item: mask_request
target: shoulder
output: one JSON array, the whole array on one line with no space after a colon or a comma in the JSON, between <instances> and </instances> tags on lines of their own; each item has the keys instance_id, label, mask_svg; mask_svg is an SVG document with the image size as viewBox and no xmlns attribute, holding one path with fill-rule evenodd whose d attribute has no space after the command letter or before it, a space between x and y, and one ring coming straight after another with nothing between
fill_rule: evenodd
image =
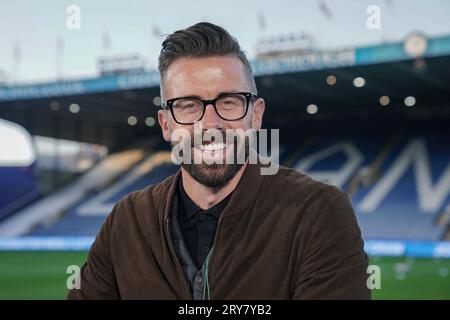
<instances>
[{"instance_id":1,"label":"shoulder","mask_svg":"<svg viewBox=\"0 0 450 320\"><path fill-rule=\"evenodd\" d=\"M285 220L296 226L299 233L304 235L313 234L320 235L324 241L332 234L337 235L346 241L352 241L360 236L360 232L350 198L347 193L335 186L327 183L316 180L308 175L289 168L281 167L278 173L274 178L273 183L266 183L275 189L274 185L278 185L278 190L272 189L272 192L276 193L275 202L282 210L278 210Z\"/></svg>"},{"instance_id":2,"label":"shoulder","mask_svg":"<svg viewBox=\"0 0 450 320\"><path fill-rule=\"evenodd\" d=\"M348 221L354 219L354 212L349 198L346 192L335 186L324 182L319 181L304 173L288 168L280 166L278 173L272 176L268 176L264 179L263 194L269 198L275 212L295 224L301 223L310 227L328 219L334 221L341 219Z\"/></svg>"},{"instance_id":3,"label":"shoulder","mask_svg":"<svg viewBox=\"0 0 450 320\"><path fill-rule=\"evenodd\" d=\"M345 197L346 193L336 186L323 182L317 180L306 174L290 168L280 166L277 174L273 176L268 176L268 181L267 185L277 186L277 194L281 199L286 197L296 199L296 202L310 201L308 202L319 200L325 202L329 202L339 197Z\"/></svg>"},{"instance_id":4,"label":"shoulder","mask_svg":"<svg viewBox=\"0 0 450 320\"><path fill-rule=\"evenodd\" d=\"M163 209L170 191L171 186L176 178L176 174L166 178L166 179L159 183L154 185L151 185L143 189L136 191L130 193L124 197L114 206L105 223L113 224L121 224L125 223L127 224L134 220L139 220L145 218L146 220L154 216L156 217Z\"/></svg>"},{"instance_id":5,"label":"shoulder","mask_svg":"<svg viewBox=\"0 0 450 320\"><path fill-rule=\"evenodd\" d=\"M162 182L131 193L122 198L113 208L105 220L97 235L93 246L99 250L105 250L113 256L127 254L119 248L125 247L136 248L143 243L141 235L146 234L147 243L151 244L154 234L158 234L164 208L170 188L177 175L174 175L167 178Z\"/></svg>"}]
</instances>

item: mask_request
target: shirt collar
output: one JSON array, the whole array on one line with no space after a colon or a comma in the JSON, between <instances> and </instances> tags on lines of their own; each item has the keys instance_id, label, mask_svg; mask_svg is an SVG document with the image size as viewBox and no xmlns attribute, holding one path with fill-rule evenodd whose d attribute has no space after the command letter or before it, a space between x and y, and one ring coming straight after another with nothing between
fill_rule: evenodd
<instances>
[{"instance_id":1,"label":"shirt collar","mask_svg":"<svg viewBox=\"0 0 450 320\"><path fill-rule=\"evenodd\" d=\"M228 195L228 196L218 203L212 207L206 210L204 210L195 204L192 200L187 194L183 187L181 175L178 181L178 192L181 199L181 203L184 207L187 218L189 219L193 218L197 214L201 212L213 216L218 219L221 213L228 203L229 199L230 199L233 192Z\"/></svg>"}]
</instances>

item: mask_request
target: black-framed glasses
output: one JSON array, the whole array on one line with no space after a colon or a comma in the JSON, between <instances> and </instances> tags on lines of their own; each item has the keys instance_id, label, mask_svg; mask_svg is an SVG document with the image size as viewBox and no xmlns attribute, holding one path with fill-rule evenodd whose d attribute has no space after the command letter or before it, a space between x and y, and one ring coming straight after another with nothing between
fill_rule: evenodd
<instances>
[{"instance_id":1,"label":"black-framed glasses","mask_svg":"<svg viewBox=\"0 0 450 320\"><path fill-rule=\"evenodd\" d=\"M165 109L169 108L174 119L178 124L189 125L201 120L203 118L207 105L211 104L220 118L229 121L236 121L245 117L248 111L249 104L252 99L258 99L257 95L247 92L237 92L235 93L230 93L222 94L212 100L204 100L193 97L182 97L170 99L163 103L162 108Z\"/></svg>"}]
</instances>

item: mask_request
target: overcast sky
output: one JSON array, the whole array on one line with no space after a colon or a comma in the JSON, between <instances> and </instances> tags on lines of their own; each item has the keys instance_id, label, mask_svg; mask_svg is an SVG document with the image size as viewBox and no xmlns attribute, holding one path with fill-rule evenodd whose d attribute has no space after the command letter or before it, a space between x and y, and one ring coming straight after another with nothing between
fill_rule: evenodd
<instances>
[{"instance_id":1,"label":"overcast sky","mask_svg":"<svg viewBox=\"0 0 450 320\"><path fill-rule=\"evenodd\" d=\"M325 9L321 9L320 0L284 1L253 0L227 1L198 0L184 1L167 0L163 1L135 0L119 1L104 0L56 1L45 0L35 1L16 0L0 2L0 72L21 82L54 80L57 74L56 44L58 38L62 39L62 71L65 78L96 76L96 58L103 54L123 54L137 52L146 58L150 67L155 67L159 48L163 37L155 37L152 30L159 29L159 33L166 34L200 21L209 21L223 26L238 39L251 58L254 56L257 39L263 36L305 32L315 36L318 45L325 48L363 45L403 39L410 31L419 30L430 36L450 34L450 0L346 0L323 0ZM381 10L381 30L368 30L366 26L367 15L366 10L369 5L378 5ZM67 15L66 8L73 4L78 5L81 11L81 30L69 30L66 26ZM102 34L109 34L110 49L105 51Z\"/></svg>"}]
</instances>

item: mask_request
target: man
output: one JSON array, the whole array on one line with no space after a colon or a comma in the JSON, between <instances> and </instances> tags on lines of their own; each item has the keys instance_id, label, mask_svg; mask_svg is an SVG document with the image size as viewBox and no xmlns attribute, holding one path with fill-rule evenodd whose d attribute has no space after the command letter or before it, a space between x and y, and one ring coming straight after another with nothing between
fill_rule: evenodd
<instances>
[{"instance_id":1,"label":"man","mask_svg":"<svg viewBox=\"0 0 450 320\"><path fill-rule=\"evenodd\" d=\"M349 199L344 192L333 186L316 181L301 173L282 167L274 175L261 175L262 162L250 163L249 158L255 151L250 149L246 143L224 143L206 139L194 144L195 127L201 125L200 134L208 134L211 130L224 136L225 132L261 128L265 105L264 100L257 96L256 86L250 65L236 40L223 29L210 23L200 23L169 35L163 43L159 61L163 107L157 115L164 139L176 147L180 145L187 146L177 159L183 159L191 151L192 159L201 157L202 162L182 161L180 171L162 182L127 196L116 205L99 232L82 269L80 283L82 288L69 291L68 298L75 299L370 299L370 292L366 284L367 257L364 252L362 239ZM245 161L239 164L237 154L243 151ZM234 162L225 161L231 154L235 155ZM178 129L183 134L175 135Z\"/></svg>"}]
</instances>

